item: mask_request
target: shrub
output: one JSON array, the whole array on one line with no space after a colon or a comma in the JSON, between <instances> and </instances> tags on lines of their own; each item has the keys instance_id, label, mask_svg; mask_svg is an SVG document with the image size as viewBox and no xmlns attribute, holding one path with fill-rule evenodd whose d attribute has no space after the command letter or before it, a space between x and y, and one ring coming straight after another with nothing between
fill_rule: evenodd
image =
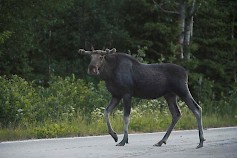
<instances>
[{"instance_id":1,"label":"shrub","mask_svg":"<svg viewBox=\"0 0 237 158\"><path fill-rule=\"evenodd\" d=\"M80 114L86 117L90 118L90 113L95 109L102 106L104 107L108 104L108 100L109 95L107 91L103 82L100 82L97 86L92 83L86 83L84 80L76 79L74 75L67 77L64 79L60 77L54 77L50 80L48 88L36 85L35 82L28 82L20 77L14 75L10 78L0 77L0 92L1 90L0 99L0 118L1 126L17 125L20 122L43 122L46 120L56 121L68 119L73 119L76 114Z\"/></svg>"},{"instance_id":2,"label":"shrub","mask_svg":"<svg viewBox=\"0 0 237 158\"><path fill-rule=\"evenodd\" d=\"M40 102L40 98L39 98L37 93L30 83L29 83L25 80L17 76L13 75L10 79L7 78L3 76L2 78L0 75L0 92L1 90L0 97L0 125L3 126L11 126L20 122L21 121L29 120L33 120L34 119L35 109Z\"/></svg>"}]
</instances>

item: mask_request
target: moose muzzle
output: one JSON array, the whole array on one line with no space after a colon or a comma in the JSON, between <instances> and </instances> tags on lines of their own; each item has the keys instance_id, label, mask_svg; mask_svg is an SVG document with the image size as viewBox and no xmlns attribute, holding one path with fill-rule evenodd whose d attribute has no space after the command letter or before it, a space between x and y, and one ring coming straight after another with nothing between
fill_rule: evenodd
<instances>
[{"instance_id":1,"label":"moose muzzle","mask_svg":"<svg viewBox=\"0 0 237 158\"><path fill-rule=\"evenodd\" d=\"M89 65L88 68L88 74L91 75L99 75L100 74L98 66L94 65Z\"/></svg>"}]
</instances>

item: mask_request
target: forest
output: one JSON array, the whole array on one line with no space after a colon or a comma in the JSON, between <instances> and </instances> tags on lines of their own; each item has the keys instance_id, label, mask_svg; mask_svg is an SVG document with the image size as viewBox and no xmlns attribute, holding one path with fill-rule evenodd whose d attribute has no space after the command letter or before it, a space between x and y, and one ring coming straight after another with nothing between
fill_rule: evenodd
<instances>
[{"instance_id":1,"label":"forest","mask_svg":"<svg viewBox=\"0 0 237 158\"><path fill-rule=\"evenodd\" d=\"M129 53L143 63L173 63L184 66L189 74L189 84L190 90L197 102L202 106L204 119L204 128L237 125L237 40L237 2L233 0L112 0L24 0L20 1L14 0L0 0L0 7L0 135L0 140L6 140L68 136L93 135L107 133L103 116L103 111L109 101L110 96L105 87L104 82L87 74L88 58L77 53L80 48L88 50L97 49L116 48L118 52ZM131 123L131 132L150 132L164 130L168 127L171 117L163 99L155 100L144 100L134 99ZM182 102L179 101L181 110L183 114L183 118L176 128L181 129L197 128L195 119ZM116 124L115 129L122 131L122 107L119 107L112 115L112 123Z\"/></svg>"}]
</instances>

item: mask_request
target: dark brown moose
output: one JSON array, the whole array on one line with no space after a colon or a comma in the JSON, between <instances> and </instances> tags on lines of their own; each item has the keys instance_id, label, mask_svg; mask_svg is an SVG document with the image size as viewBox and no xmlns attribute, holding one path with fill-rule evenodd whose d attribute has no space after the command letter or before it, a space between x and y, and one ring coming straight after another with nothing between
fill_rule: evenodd
<instances>
[{"instance_id":1,"label":"dark brown moose","mask_svg":"<svg viewBox=\"0 0 237 158\"><path fill-rule=\"evenodd\" d=\"M110 112L116 107L121 100L123 100L124 112L124 136L121 142L116 145L119 146L124 146L128 141L128 133L129 119L131 108L131 103L132 97L136 97L144 99L155 99L163 96L167 102L170 111L172 115L172 122L163 138L153 146L160 146L164 143L165 144L174 127L181 116L180 110L177 105L177 96L184 101L195 116L197 120L200 141L197 148L203 147L203 143L205 140L203 135L202 114L201 108L192 97L188 87L188 77L185 69L178 65L165 63L161 64L142 64L130 55L122 53L116 53L116 49L114 47L112 50L106 49L105 51L101 50L86 51L80 48L79 53L89 55L91 59L88 69L88 74L98 76L105 81L107 89L112 94L112 98L108 106L105 110L105 117L109 133L117 143L118 139L116 132L112 129L109 117Z\"/></svg>"}]
</instances>

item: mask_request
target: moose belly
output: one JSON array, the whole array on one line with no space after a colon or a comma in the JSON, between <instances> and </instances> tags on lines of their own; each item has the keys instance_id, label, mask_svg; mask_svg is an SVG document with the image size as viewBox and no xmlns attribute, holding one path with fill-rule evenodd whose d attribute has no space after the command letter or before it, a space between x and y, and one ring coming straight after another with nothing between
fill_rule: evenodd
<instances>
[{"instance_id":1,"label":"moose belly","mask_svg":"<svg viewBox=\"0 0 237 158\"><path fill-rule=\"evenodd\" d=\"M143 87L142 89L138 88L134 89L133 96L138 98L147 99L155 99L160 97L164 95L167 92L163 89L159 89L158 87Z\"/></svg>"},{"instance_id":2,"label":"moose belly","mask_svg":"<svg viewBox=\"0 0 237 158\"><path fill-rule=\"evenodd\" d=\"M158 98L164 95L168 90L166 85L164 84L160 84L159 82L153 83L155 82L140 82L139 84L135 83L132 85L128 85L120 84L113 82L106 82L106 86L109 92L114 96L122 97L124 94L128 94L129 93L134 97L145 99L153 99Z\"/></svg>"}]
</instances>

